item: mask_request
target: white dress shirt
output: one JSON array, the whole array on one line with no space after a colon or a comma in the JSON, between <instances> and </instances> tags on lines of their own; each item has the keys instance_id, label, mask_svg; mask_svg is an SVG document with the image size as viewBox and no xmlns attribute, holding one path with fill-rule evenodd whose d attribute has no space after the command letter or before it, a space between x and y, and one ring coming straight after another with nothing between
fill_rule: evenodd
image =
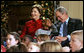
<instances>
[{"instance_id":1,"label":"white dress shirt","mask_svg":"<svg viewBox=\"0 0 84 53\"><path fill-rule=\"evenodd\" d=\"M62 23L60 28L59 35L59 36L63 37L63 23ZM67 37L69 40L70 42L71 36L70 38L70 34L68 34ZM66 25L68 25L69 17L68 18L66 21Z\"/></svg>"}]
</instances>

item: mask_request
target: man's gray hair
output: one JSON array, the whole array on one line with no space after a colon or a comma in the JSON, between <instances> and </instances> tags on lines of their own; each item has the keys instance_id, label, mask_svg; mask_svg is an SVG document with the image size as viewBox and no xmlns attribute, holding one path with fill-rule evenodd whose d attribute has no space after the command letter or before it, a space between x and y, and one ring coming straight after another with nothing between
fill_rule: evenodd
<instances>
[{"instance_id":1,"label":"man's gray hair","mask_svg":"<svg viewBox=\"0 0 84 53\"><path fill-rule=\"evenodd\" d=\"M62 6L58 7L56 10L55 8L55 12L58 11L63 14L64 14L64 12L68 15L67 9Z\"/></svg>"}]
</instances>

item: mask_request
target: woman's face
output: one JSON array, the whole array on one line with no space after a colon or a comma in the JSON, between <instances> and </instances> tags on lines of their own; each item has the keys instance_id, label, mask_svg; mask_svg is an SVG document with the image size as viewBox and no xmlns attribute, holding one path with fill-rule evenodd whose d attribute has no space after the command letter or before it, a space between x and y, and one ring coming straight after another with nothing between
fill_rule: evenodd
<instances>
[{"instance_id":1,"label":"woman's face","mask_svg":"<svg viewBox=\"0 0 84 53\"><path fill-rule=\"evenodd\" d=\"M40 14L37 8L33 8L31 14L32 18L36 20L40 18Z\"/></svg>"},{"instance_id":2,"label":"woman's face","mask_svg":"<svg viewBox=\"0 0 84 53\"><path fill-rule=\"evenodd\" d=\"M8 36L7 34L7 41L6 39L7 45L8 48L12 46L17 45L18 41L19 40L15 40L14 36L9 34Z\"/></svg>"},{"instance_id":3,"label":"woman's face","mask_svg":"<svg viewBox=\"0 0 84 53\"><path fill-rule=\"evenodd\" d=\"M80 50L81 45L81 41L75 36L71 36L70 46L73 53L74 52L78 50Z\"/></svg>"}]
</instances>

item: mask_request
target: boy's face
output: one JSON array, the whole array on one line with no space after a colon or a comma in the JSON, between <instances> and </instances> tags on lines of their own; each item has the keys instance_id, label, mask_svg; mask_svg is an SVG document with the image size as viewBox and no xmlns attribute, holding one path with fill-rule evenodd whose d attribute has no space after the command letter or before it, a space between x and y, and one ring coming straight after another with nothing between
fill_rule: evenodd
<instances>
[{"instance_id":1,"label":"boy's face","mask_svg":"<svg viewBox=\"0 0 84 53\"><path fill-rule=\"evenodd\" d=\"M71 36L70 46L73 53L74 52L78 50L80 50L81 45L81 41L78 39L76 35L75 35Z\"/></svg>"},{"instance_id":2,"label":"boy's face","mask_svg":"<svg viewBox=\"0 0 84 53\"><path fill-rule=\"evenodd\" d=\"M7 35L7 41L6 39L7 45L7 47L11 47L12 46L17 45L18 41L17 39L16 41L13 35Z\"/></svg>"}]
</instances>

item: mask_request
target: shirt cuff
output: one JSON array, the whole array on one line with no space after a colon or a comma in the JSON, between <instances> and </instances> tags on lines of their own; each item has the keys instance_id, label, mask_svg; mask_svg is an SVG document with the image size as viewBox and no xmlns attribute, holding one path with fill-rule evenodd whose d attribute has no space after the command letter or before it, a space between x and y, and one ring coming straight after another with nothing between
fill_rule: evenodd
<instances>
[{"instance_id":1,"label":"shirt cuff","mask_svg":"<svg viewBox=\"0 0 84 53\"><path fill-rule=\"evenodd\" d=\"M69 35L67 35L68 40L70 41L71 40L71 36Z\"/></svg>"}]
</instances>

